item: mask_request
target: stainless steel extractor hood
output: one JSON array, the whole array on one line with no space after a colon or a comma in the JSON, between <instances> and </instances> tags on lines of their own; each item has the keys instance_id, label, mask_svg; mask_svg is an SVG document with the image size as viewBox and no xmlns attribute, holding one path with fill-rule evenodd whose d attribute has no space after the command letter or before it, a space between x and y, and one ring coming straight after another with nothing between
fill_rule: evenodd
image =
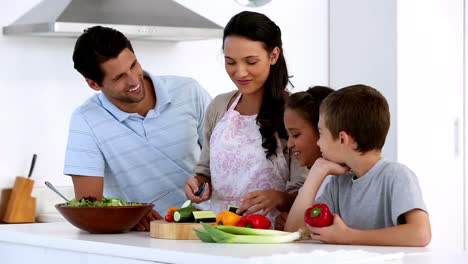
<instances>
[{"instance_id":1,"label":"stainless steel extractor hood","mask_svg":"<svg viewBox=\"0 0 468 264\"><path fill-rule=\"evenodd\" d=\"M96 25L108 26L117 29L132 39L151 39L176 41L205 39L222 37L222 27L203 17L178 3L171 0L44 0L10 25L3 27L3 35L60 36L76 37L80 35L84 29Z\"/></svg>"}]
</instances>

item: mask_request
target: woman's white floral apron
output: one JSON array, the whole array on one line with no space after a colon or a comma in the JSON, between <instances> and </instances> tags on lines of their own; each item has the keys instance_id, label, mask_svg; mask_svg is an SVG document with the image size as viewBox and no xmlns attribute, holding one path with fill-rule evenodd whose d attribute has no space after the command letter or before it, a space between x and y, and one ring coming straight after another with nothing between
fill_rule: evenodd
<instances>
[{"instance_id":1,"label":"woman's white floral apron","mask_svg":"<svg viewBox=\"0 0 468 264\"><path fill-rule=\"evenodd\" d=\"M256 122L257 115L245 116L234 110L242 95L241 93L236 99L216 126L213 131L210 141L210 164L212 188L211 207L216 214L227 209L228 205L239 206L241 197L250 192L261 190L272 190L285 191L286 183L289 173L288 166L282 151L279 140L278 139L277 157L273 156L271 161L266 158L265 153L265 149L261 146L262 142L262 137L259 131L259 127ZM274 223L274 219L278 214L278 210L274 210L266 216Z\"/></svg>"}]
</instances>

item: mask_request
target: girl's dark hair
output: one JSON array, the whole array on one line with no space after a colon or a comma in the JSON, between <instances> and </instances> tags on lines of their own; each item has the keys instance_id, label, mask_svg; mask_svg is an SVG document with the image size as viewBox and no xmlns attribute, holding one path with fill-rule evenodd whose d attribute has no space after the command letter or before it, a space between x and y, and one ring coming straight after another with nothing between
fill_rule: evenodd
<instances>
[{"instance_id":1,"label":"girl's dark hair","mask_svg":"<svg viewBox=\"0 0 468 264\"><path fill-rule=\"evenodd\" d=\"M102 85L104 74L100 68L100 64L110 59L118 56L125 48L129 48L133 52L134 52L130 41L120 32L111 28L99 26L95 26L86 29L76 42L73 55L74 68L85 77L95 81L98 85Z\"/></svg>"},{"instance_id":2,"label":"girl's dark hair","mask_svg":"<svg viewBox=\"0 0 468 264\"><path fill-rule=\"evenodd\" d=\"M286 104L286 108L296 111L303 119L307 121L318 131L318 125L320 105L323 100L330 94L335 91L329 87L321 86L315 86L310 88L306 91L300 92L295 93L288 97Z\"/></svg>"},{"instance_id":3,"label":"girl's dark hair","mask_svg":"<svg viewBox=\"0 0 468 264\"><path fill-rule=\"evenodd\" d=\"M269 75L264 85L264 90L263 99L259 114L257 116L257 122L262 139L262 147L265 148L266 157L269 159L274 155L276 156L276 151L278 144L275 136L276 132L280 138L287 139L287 133L283 123L283 119L285 100L285 93L286 87L289 81L289 77L282 47L281 32L280 28L266 16L257 12L244 11L232 17L225 27L223 37L223 50L226 37L234 35L244 37L254 41L259 41L263 43L266 50L271 53L276 46L281 50L278 59L275 64L271 66Z\"/></svg>"}]
</instances>

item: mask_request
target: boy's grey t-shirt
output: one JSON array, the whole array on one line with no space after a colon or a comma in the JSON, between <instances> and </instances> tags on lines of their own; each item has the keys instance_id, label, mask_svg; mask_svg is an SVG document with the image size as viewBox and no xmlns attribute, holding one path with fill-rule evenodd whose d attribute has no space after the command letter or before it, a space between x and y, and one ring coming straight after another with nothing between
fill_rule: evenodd
<instances>
[{"instance_id":1,"label":"boy's grey t-shirt","mask_svg":"<svg viewBox=\"0 0 468 264\"><path fill-rule=\"evenodd\" d=\"M362 230L367 230L383 228L405 223L405 220L402 214L414 209L421 209L427 212L417 178L411 170L402 164L381 159L364 175L360 178L355 178L355 174L351 172L341 175L335 176L331 176L321 195L316 199L315 203L323 203L327 204L332 212L338 214L349 227Z\"/></svg>"}]
</instances>

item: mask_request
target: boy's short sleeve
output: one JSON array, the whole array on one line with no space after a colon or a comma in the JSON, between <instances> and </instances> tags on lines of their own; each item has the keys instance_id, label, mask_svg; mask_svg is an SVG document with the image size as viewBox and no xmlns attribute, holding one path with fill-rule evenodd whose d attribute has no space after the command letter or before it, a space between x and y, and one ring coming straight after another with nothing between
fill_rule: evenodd
<instances>
[{"instance_id":1,"label":"boy's short sleeve","mask_svg":"<svg viewBox=\"0 0 468 264\"><path fill-rule=\"evenodd\" d=\"M333 197L337 196L333 193L336 193L335 186L335 178L338 176L330 175L323 181L323 182L319 189L317 193L317 197L314 202L314 204L321 203L327 204L327 205L332 213L340 213L336 210L338 210L337 205L333 198Z\"/></svg>"},{"instance_id":2,"label":"boy's short sleeve","mask_svg":"<svg viewBox=\"0 0 468 264\"><path fill-rule=\"evenodd\" d=\"M400 164L395 170L393 180L391 186L391 196L390 196L392 207L391 211L392 215L392 220L394 225L403 224L406 222L403 216L403 214L410 211L414 209L420 209L428 212L422 196L422 192L419 185L418 180L414 173L409 169L403 165Z\"/></svg>"}]
</instances>

